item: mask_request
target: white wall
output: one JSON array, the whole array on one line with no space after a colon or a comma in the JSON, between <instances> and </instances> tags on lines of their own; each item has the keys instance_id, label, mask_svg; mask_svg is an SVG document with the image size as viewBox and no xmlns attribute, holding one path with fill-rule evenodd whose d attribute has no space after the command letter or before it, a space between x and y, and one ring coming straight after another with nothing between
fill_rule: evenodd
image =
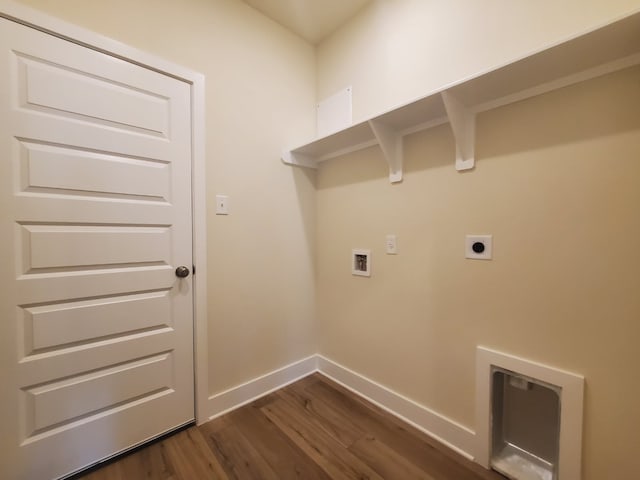
<instances>
[{"instance_id":1,"label":"white wall","mask_svg":"<svg viewBox=\"0 0 640 480\"><path fill-rule=\"evenodd\" d=\"M353 86L354 121L365 119L440 89L446 85L499 66L603 24L640 8L639 0L547 0L525 1L501 0L375 0L343 27L321 43L317 50L318 82L318 98L322 99L349 85Z\"/></svg>"},{"instance_id":2,"label":"white wall","mask_svg":"<svg viewBox=\"0 0 640 480\"><path fill-rule=\"evenodd\" d=\"M586 376L583 465L585 480L635 478L640 470L639 388L633 380L640 360L637 345L640 334L640 255L636 240L640 232L640 162L640 69L636 67L481 114L477 118L476 169L462 174L454 170L455 147L449 124L405 137L404 181L389 185L387 167L377 146L322 163L318 171L317 290L320 353L467 427L475 429L474 402L475 349L479 344ZM380 0L318 47L318 86L320 99L347 85L353 85L355 122L404 103L451 83L639 8L638 1L464 1ZM464 260L464 236L469 233L494 234L494 261L488 262ZM348 257L353 247L373 250L372 278L352 277ZM384 255L385 234L398 235L398 256Z\"/></svg>"}]
</instances>

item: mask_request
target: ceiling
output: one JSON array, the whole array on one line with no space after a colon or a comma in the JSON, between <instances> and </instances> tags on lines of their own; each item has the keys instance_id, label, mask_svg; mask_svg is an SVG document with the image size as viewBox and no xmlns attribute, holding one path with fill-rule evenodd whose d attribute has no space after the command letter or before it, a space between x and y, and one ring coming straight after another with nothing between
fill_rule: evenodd
<instances>
[{"instance_id":1,"label":"ceiling","mask_svg":"<svg viewBox=\"0 0 640 480\"><path fill-rule=\"evenodd\" d=\"M242 0L244 2L305 39L312 44L316 44L334 31L352 17L372 0Z\"/></svg>"}]
</instances>

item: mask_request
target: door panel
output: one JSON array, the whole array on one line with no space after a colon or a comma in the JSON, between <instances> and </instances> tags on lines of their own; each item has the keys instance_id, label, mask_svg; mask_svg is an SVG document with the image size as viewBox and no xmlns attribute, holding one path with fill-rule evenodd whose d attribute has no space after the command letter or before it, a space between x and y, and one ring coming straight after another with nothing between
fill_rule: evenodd
<instances>
[{"instance_id":1,"label":"door panel","mask_svg":"<svg viewBox=\"0 0 640 480\"><path fill-rule=\"evenodd\" d=\"M32 193L70 195L82 195L97 198L112 198L132 201L133 200L168 202L170 197L171 173L168 163L145 160L65 148L59 146L21 142L20 169L22 191ZM74 176L68 176L67 171L74 171Z\"/></svg>"},{"instance_id":2,"label":"door panel","mask_svg":"<svg viewBox=\"0 0 640 480\"><path fill-rule=\"evenodd\" d=\"M160 391L166 391L172 388L171 367L172 360L170 352L140 360L126 362L115 367L111 367L76 376L66 379L53 381L45 384L23 389L26 397L24 402L29 410L26 416L28 437L33 437L39 432L46 432L59 425L67 425L75 420L96 412L122 404L136 398Z\"/></svg>"},{"instance_id":3,"label":"door panel","mask_svg":"<svg viewBox=\"0 0 640 480\"><path fill-rule=\"evenodd\" d=\"M173 327L170 311L170 299L167 291L122 295L96 300L64 302L24 308L24 326L25 352L30 355L40 353L45 349L61 348L118 335L155 328Z\"/></svg>"},{"instance_id":4,"label":"door panel","mask_svg":"<svg viewBox=\"0 0 640 480\"><path fill-rule=\"evenodd\" d=\"M17 67L21 80L18 87L18 96L22 108L49 113L56 116L62 116L105 125L110 123L112 127L127 129L144 133L167 137L169 106L169 99L103 78L96 78L82 71L75 71L69 67L17 56Z\"/></svg>"},{"instance_id":5,"label":"door panel","mask_svg":"<svg viewBox=\"0 0 640 480\"><path fill-rule=\"evenodd\" d=\"M82 268L92 269L121 264L135 264L144 263L167 264L170 259L170 227L140 227L68 225L28 225L21 224L22 242L22 255L25 260L22 273L42 273L52 271L77 271Z\"/></svg>"},{"instance_id":6,"label":"door panel","mask_svg":"<svg viewBox=\"0 0 640 480\"><path fill-rule=\"evenodd\" d=\"M190 86L184 82L0 18L0 216L0 372L3 383L0 393L2 432L0 436L0 478L39 480L64 476L194 419L192 278L178 279L173 272L178 265L192 265Z\"/></svg>"}]
</instances>

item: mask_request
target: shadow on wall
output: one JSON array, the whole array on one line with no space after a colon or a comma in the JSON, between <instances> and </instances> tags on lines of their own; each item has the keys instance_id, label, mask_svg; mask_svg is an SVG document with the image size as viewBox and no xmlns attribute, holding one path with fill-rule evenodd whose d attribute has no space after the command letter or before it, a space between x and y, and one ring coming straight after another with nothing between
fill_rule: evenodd
<instances>
[{"instance_id":1,"label":"shadow on wall","mask_svg":"<svg viewBox=\"0 0 640 480\"><path fill-rule=\"evenodd\" d=\"M389 169L380 147L376 145L320 163L319 174L322 178L318 183L319 190L356 184L371 181L382 181L391 188L401 188L402 183L389 184ZM404 158L403 173L405 179L408 174L433 168L455 168L455 147L452 131L447 123L434 128L403 137ZM339 175L332 175L332 169L340 163Z\"/></svg>"},{"instance_id":2,"label":"shadow on wall","mask_svg":"<svg viewBox=\"0 0 640 480\"><path fill-rule=\"evenodd\" d=\"M560 145L566 145L636 130L640 127L640 116L637 111L626 107L630 104L640 105L640 67L636 66L619 72L558 90L530 99L483 113L478 116L476 147L477 158L481 160L526 151L532 151ZM540 122L540 111L548 112L544 123ZM632 98L627 94L632 91Z\"/></svg>"},{"instance_id":3,"label":"shadow on wall","mask_svg":"<svg viewBox=\"0 0 640 480\"><path fill-rule=\"evenodd\" d=\"M640 115L623 106L632 103L640 105L640 67L634 67L617 73L565 88L479 114L477 120L476 152L477 168L482 168L482 162L493 158L520 152L533 151L560 145L565 145L635 130L640 127ZM371 181L388 180L388 168L379 146L374 146L320 163L319 171L322 180L317 183L320 190ZM454 168L455 156L455 144L449 123L434 128L404 136L404 178L414 173L435 168ZM330 172L336 163L341 163L340 175L334 175ZM540 122L540 109L547 112L546 122ZM634 98L618 94L619 91L634 92ZM458 174L473 175L472 169ZM400 188L401 183L391 186Z\"/></svg>"},{"instance_id":4,"label":"shadow on wall","mask_svg":"<svg viewBox=\"0 0 640 480\"><path fill-rule=\"evenodd\" d=\"M317 184L317 171L313 169L300 167L291 167L286 164L285 168L290 168L296 193L297 203L304 228L305 236L308 246L310 252L315 252L316 226L316 220L315 213L316 209L315 200L315 191ZM315 212L311 216L309 212Z\"/></svg>"}]
</instances>

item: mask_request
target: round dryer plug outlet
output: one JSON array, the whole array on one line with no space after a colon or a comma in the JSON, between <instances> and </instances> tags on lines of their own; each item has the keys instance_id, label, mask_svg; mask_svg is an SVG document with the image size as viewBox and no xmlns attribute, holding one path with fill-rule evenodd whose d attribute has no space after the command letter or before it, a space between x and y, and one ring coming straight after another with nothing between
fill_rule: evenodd
<instances>
[{"instance_id":1,"label":"round dryer plug outlet","mask_svg":"<svg viewBox=\"0 0 640 480\"><path fill-rule=\"evenodd\" d=\"M469 259L492 260L492 235L467 235L465 241L465 257Z\"/></svg>"}]
</instances>

